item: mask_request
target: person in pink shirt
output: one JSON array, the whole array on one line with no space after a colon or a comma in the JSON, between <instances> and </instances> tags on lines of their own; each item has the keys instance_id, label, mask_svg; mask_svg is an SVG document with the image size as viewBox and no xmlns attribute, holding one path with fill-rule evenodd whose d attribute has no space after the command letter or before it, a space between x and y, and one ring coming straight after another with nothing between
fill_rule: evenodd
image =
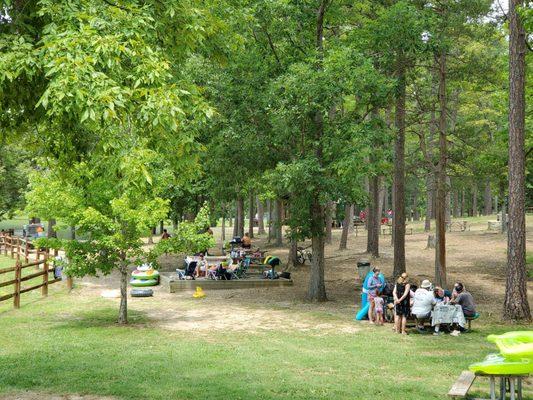
<instances>
[{"instance_id":1,"label":"person in pink shirt","mask_svg":"<svg viewBox=\"0 0 533 400\"><path fill-rule=\"evenodd\" d=\"M383 308L384 304L384 300L379 293L373 298L374 304L374 308L376 316L376 325L383 325L384 321L383 316L384 309Z\"/></svg>"}]
</instances>

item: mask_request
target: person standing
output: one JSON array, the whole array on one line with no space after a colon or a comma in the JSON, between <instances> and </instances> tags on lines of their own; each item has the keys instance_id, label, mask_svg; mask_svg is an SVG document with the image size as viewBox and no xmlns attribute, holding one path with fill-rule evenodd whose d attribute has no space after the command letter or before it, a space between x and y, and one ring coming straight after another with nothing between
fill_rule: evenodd
<instances>
[{"instance_id":1,"label":"person standing","mask_svg":"<svg viewBox=\"0 0 533 400\"><path fill-rule=\"evenodd\" d=\"M367 286L367 292L369 304L368 314L369 322L374 324L375 311L375 307L374 298L378 295L381 290L382 284L379 278L380 270L379 268L372 269L373 275L369 278Z\"/></svg>"},{"instance_id":2,"label":"person standing","mask_svg":"<svg viewBox=\"0 0 533 400\"><path fill-rule=\"evenodd\" d=\"M395 329L396 333L400 333L407 336L406 327L407 317L410 313L410 287L408 274L404 272L397 280L393 291L393 295L395 307Z\"/></svg>"}]
</instances>

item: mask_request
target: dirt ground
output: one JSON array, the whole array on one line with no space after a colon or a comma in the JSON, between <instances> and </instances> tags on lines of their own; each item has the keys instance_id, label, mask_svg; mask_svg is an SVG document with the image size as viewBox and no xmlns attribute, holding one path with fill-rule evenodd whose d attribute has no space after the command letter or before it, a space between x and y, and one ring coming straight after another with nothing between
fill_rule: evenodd
<instances>
[{"instance_id":1,"label":"dirt ground","mask_svg":"<svg viewBox=\"0 0 533 400\"><path fill-rule=\"evenodd\" d=\"M207 291L205 298L199 300L193 299L190 292L170 294L165 286L156 287L154 298L129 298L130 309L146 312L151 324L166 329L209 333L214 330L233 331L295 330L314 331L318 334L324 334L331 330L353 332L359 328L352 322L359 302L361 283L357 276L357 261L370 260L373 266L379 266L387 277L392 274L393 254L390 236L380 236L380 258L370 259L366 253L366 233L359 231L359 235L351 234L348 243L348 250L338 251L341 230L336 228L333 232L333 242L326 247L326 260L325 277L328 302L318 304L306 302L309 273L309 264L291 270L294 286L264 289L219 290ZM498 319L501 315L505 286L506 240L502 234L486 230L487 222L483 220L471 225L470 231L447 233L448 284L461 280L473 295L480 310L487 319ZM426 249L428 234L419 232L406 236L406 256L407 270L414 282L418 283L424 279L432 279L434 275L434 249ZM101 279L85 279L80 283L83 289L76 294L82 297L101 295L103 290L116 289L118 285L117 277L112 275ZM278 255L285 262L288 256L288 247L275 248L267 243L266 238L254 238L253 245L268 250L268 254ZM164 267L171 270L180 265L182 261L176 257L168 257L160 261ZM533 246L533 219L528 221L527 248ZM336 317L334 322L318 319L314 314L320 310ZM530 304L533 304L533 283L528 283ZM417 231L421 223L411 225ZM215 228L216 237L220 236L220 230ZM109 299L117 303L119 299Z\"/></svg>"}]
</instances>

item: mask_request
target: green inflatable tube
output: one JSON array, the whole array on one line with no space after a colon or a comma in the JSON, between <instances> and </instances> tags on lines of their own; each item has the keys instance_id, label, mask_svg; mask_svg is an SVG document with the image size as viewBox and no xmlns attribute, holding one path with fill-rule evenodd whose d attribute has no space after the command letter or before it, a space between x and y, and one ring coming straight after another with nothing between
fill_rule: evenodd
<instances>
[{"instance_id":1,"label":"green inflatable tube","mask_svg":"<svg viewBox=\"0 0 533 400\"><path fill-rule=\"evenodd\" d=\"M495 343L498 347L502 356L511 359L533 358L533 331L514 331L499 335L489 335L486 339L490 342Z\"/></svg>"},{"instance_id":2,"label":"green inflatable tube","mask_svg":"<svg viewBox=\"0 0 533 400\"><path fill-rule=\"evenodd\" d=\"M154 270L153 269L151 274L146 273L149 271L139 271L137 270L132 272L132 278L135 279L139 279L148 280L153 279L157 280L159 277L159 272Z\"/></svg>"},{"instance_id":3,"label":"green inflatable tube","mask_svg":"<svg viewBox=\"0 0 533 400\"><path fill-rule=\"evenodd\" d=\"M498 375L524 375L533 373L533 331L514 331L499 335L488 335L487 340L496 344L501 352L501 354L489 354L484 361L470 365L469 368L472 372L479 374Z\"/></svg>"},{"instance_id":4,"label":"green inflatable tube","mask_svg":"<svg viewBox=\"0 0 533 400\"><path fill-rule=\"evenodd\" d=\"M130 281L130 285L134 287L138 287L155 286L158 284L158 281L154 279L133 279Z\"/></svg>"},{"instance_id":5,"label":"green inflatable tube","mask_svg":"<svg viewBox=\"0 0 533 400\"><path fill-rule=\"evenodd\" d=\"M496 354L489 354L484 361L470 365L469 367L470 371L478 374L499 375L524 375L533 373L533 360L529 358L525 358L517 360L511 360Z\"/></svg>"}]
</instances>

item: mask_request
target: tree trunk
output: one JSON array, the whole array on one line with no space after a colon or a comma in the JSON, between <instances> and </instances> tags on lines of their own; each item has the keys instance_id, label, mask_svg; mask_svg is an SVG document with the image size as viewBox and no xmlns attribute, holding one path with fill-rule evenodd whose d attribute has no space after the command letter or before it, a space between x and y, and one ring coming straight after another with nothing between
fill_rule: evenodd
<instances>
[{"instance_id":1,"label":"tree trunk","mask_svg":"<svg viewBox=\"0 0 533 400\"><path fill-rule=\"evenodd\" d=\"M223 210L221 226L221 250L222 248L223 250L226 239L226 218L225 205L223 209Z\"/></svg>"},{"instance_id":2,"label":"tree trunk","mask_svg":"<svg viewBox=\"0 0 533 400\"><path fill-rule=\"evenodd\" d=\"M258 224L258 235L264 235L265 233L264 218L264 206L262 201L258 198L257 199L257 204Z\"/></svg>"},{"instance_id":3,"label":"tree trunk","mask_svg":"<svg viewBox=\"0 0 533 400\"><path fill-rule=\"evenodd\" d=\"M314 192L311 205L311 224L312 258L310 274L308 297L310 301L327 301L325 286L324 275L324 229L325 221L324 208L320 203L320 189ZM317 11L316 30L316 49L318 55L316 69L322 70L323 50L323 38L324 17L328 0L321 0ZM316 109L313 121L315 129L315 155L321 168L322 167L323 159L322 137L324 132L323 118L320 110Z\"/></svg>"},{"instance_id":4,"label":"tree trunk","mask_svg":"<svg viewBox=\"0 0 533 400\"><path fill-rule=\"evenodd\" d=\"M466 201L466 189L464 188L462 189L461 204L461 216L462 218L465 214L465 211L467 206Z\"/></svg>"},{"instance_id":5,"label":"tree trunk","mask_svg":"<svg viewBox=\"0 0 533 400\"><path fill-rule=\"evenodd\" d=\"M163 234L164 226L164 222L162 219L160 222L160 232L158 232L162 235Z\"/></svg>"},{"instance_id":6,"label":"tree trunk","mask_svg":"<svg viewBox=\"0 0 533 400\"><path fill-rule=\"evenodd\" d=\"M394 222L393 226L394 254L394 261L393 276L396 277L406 271L405 260L405 111L406 94L405 59L401 52L397 58L397 69L398 85L396 99L395 124L397 131L395 143L394 166L394 205L393 218Z\"/></svg>"},{"instance_id":7,"label":"tree trunk","mask_svg":"<svg viewBox=\"0 0 533 400\"><path fill-rule=\"evenodd\" d=\"M51 218L51 219L48 220L47 237L50 238L57 238L57 233L54 228L54 227L56 224L56 219Z\"/></svg>"},{"instance_id":8,"label":"tree trunk","mask_svg":"<svg viewBox=\"0 0 533 400\"><path fill-rule=\"evenodd\" d=\"M458 193L458 190L454 190L453 193L453 203L454 207L453 210L453 214L454 218L459 218L460 214L459 191Z\"/></svg>"},{"instance_id":9,"label":"tree trunk","mask_svg":"<svg viewBox=\"0 0 533 400\"><path fill-rule=\"evenodd\" d=\"M250 194L249 205L249 232L250 238L254 238L254 221L255 211L254 207L255 203L255 197L252 190Z\"/></svg>"},{"instance_id":10,"label":"tree trunk","mask_svg":"<svg viewBox=\"0 0 533 400\"><path fill-rule=\"evenodd\" d=\"M504 198L501 209L501 231L502 233L506 233L508 231L508 227L507 214L508 214L507 207L507 200L504 196Z\"/></svg>"},{"instance_id":11,"label":"tree trunk","mask_svg":"<svg viewBox=\"0 0 533 400\"><path fill-rule=\"evenodd\" d=\"M436 219L436 242L435 265L435 283L439 286L446 287L446 191L446 181L447 175L446 171L447 165L447 119L446 73L447 71L445 50L442 50L438 57L439 73L439 88L438 93L440 113L439 118L439 161L437 167L437 196Z\"/></svg>"},{"instance_id":12,"label":"tree trunk","mask_svg":"<svg viewBox=\"0 0 533 400\"><path fill-rule=\"evenodd\" d=\"M274 229L275 227L275 232L276 246L282 246L283 242L282 225L283 225L282 210L282 201L278 198L275 203L275 224Z\"/></svg>"},{"instance_id":13,"label":"tree trunk","mask_svg":"<svg viewBox=\"0 0 533 400\"><path fill-rule=\"evenodd\" d=\"M526 33L517 9L525 4L523 0L509 0L510 35L509 42L509 85L510 89L509 98L509 212L506 290L504 304L504 319L512 321L522 320L531 321L531 315L527 292L526 247L525 200L525 76Z\"/></svg>"},{"instance_id":14,"label":"tree trunk","mask_svg":"<svg viewBox=\"0 0 533 400\"><path fill-rule=\"evenodd\" d=\"M386 195L385 177L381 176L379 179L380 183L379 194L378 211L378 215L380 220L383 215L384 209L383 207L384 203L384 199Z\"/></svg>"},{"instance_id":15,"label":"tree trunk","mask_svg":"<svg viewBox=\"0 0 533 400\"><path fill-rule=\"evenodd\" d=\"M69 239L71 240L75 240L76 238L76 230L75 226L70 226Z\"/></svg>"},{"instance_id":16,"label":"tree trunk","mask_svg":"<svg viewBox=\"0 0 533 400\"><path fill-rule=\"evenodd\" d=\"M367 253L370 253L374 257L379 257L379 231L380 221L378 213L379 211L379 192L380 180L378 176L373 176L369 179L370 201L368 209L368 224L367 247Z\"/></svg>"},{"instance_id":17,"label":"tree trunk","mask_svg":"<svg viewBox=\"0 0 533 400\"><path fill-rule=\"evenodd\" d=\"M326 212L326 237L325 241L327 245L332 243L332 234L333 216L334 212L335 214L336 205L333 201L329 201L327 205Z\"/></svg>"},{"instance_id":18,"label":"tree trunk","mask_svg":"<svg viewBox=\"0 0 533 400\"><path fill-rule=\"evenodd\" d=\"M420 217L418 205L418 187L415 187L413 195L413 206L412 204L413 212L413 218L415 221L419 221L420 219Z\"/></svg>"},{"instance_id":19,"label":"tree trunk","mask_svg":"<svg viewBox=\"0 0 533 400\"><path fill-rule=\"evenodd\" d=\"M383 208L384 212L388 211L389 207L389 188L385 180L384 181L383 187L384 189Z\"/></svg>"},{"instance_id":20,"label":"tree trunk","mask_svg":"<svg viewBox=\"0 0 533 400\"><path fill-rule=\"evenodd\" d=\"M365 223L365 229L368 230L368 225L369 207L367 203L364 210L365 216L364 225ZM369 178L367 177L366 176L364 181L365 189L365 193L367 193L369 198L370 198L370 189ZM367 162L369 162L369 160L364 160Z\"/></svg>"},{"instance_id":21,"label":"tree trunk","mask_svg":"<svg viewBox=\"0 0 533 400\"><path fill-rule=\"evenodd\" d=\"M273 212L272 202L271 200L267 200L268 214L268 222L267 220L268 226L268 243L270 243L273 237L273 218L272 220Z\"/></svg>"},{"instance_id":22,"label":"tree trunk","mask_svg":"<svg viewBox=\"0 0 533 400\"><path fill-rule=\"evenodd\" d=\"M325 288L324 273L324 249L325 245L324 238L324 229L325 221L324 208L319 203L318 195L315 195L313 201L311 210L312 226L312 256L308 295L308 299L312 301L325 301L327 300Z\"/></svg>"},{"instance_id":23,"label":"tree trunk","mask_svg":"<svg viewBox=\"0 0 533 400\"><path fill-rule=\"evenodd\" d=\"M128 324L127 311L127 296L128 274L127 262L124 259L120 268L120 289L121 297L119 310L118 321L119 324Z\"/></svg>"},{"instance_id":24,"label":"tree trunk","mask_svg":"<svg viewBox=\"0 0 533 400\"><path fill-rule=\"evenodd\" d=\"M238 226L237 236L238 236L242 238L244 235L244 224L245 218L244 211L245 213L244 206L244 200L243 198L239 196L237 200L237 204Z\"/></svg>"},{"instance_id":25,"label":"tree trunk","mask_svg":"<svg viewBox=\"0 0 533 400\"><path fill-rule=\"evenodd\" d=\"M494 198L494 207L493 211L496 215L498 212L498 195L495 195Z\"/></svg>"},{"instance_id":26,"label":"tree trunk","mask_svg":"<svg viewBox=\"0 0 533 400\"><path fill-rule=\"evenodd\" d=\"M347 246L348 234L350 230L350 225L353 225L353 204L347 203L346 202L344 213L345 211L345 216L344 218L341 237L340 241L339 250L346 250Z\"/></svg>"},{"instance_id":27,"label":"tree trunk","mask_svg":"<svg viewBox=\"0 0 533 400\"><path fill-rule=\"evenodd\" d=\"M289 266L293 266L295 267L299 265L298 263L297 254L297 250L298 244L297 246L297 241L291 237L290 242L289 256L288 263Z\"/></svg>"},{"instance_id":28,"label":"tree trunk","mask_svg":"<svg viewBox=\"0 0 533 400\"><path fill-rule=\"evenodd\" d=\"M355 229L354 224L355 209L355 205L353 204L352 203L349 212L350 210L350 215L348 231L349 233L354 232Z\"/></svg>"},{"instance_id":29,"label":"tree trunk","mask_svg":"<svg viewBox=\"0 0 533 400\"><path fill-rule=\"evenodd\" d=\"M450 194L451 182L450 178L447 174L446 177L446 198L445 202L446 206L446 220L447 222L451 221L452 206L451 201L451 192Z\"/></svg>"},{"instance_id":30,"label":"tree trunk","mask_svg":"<svg viewBox=\"0 0 533 400\"><path fill-rule=\"evenodd\" d=\"M477 185L475 182L472 186L472 216L477 218L478 214L477 196L478 192Z\"/></svg>"},{"instance_id":31,"label":"tree trunk","mask_svg":"<svg viewBox=\"0 0 533 400\"><path fill-rule=\"evenodd\" d=\"M236 201L235 206L235 213L233 227L233 237L237 237L238 236L239 228L239 220L238 211L239 213L238 206L238 201Z\"/></svg>"},{"instance_id":32,"label":"tree trunk","mask_svg":"<svg viewBox=\"0 0 533 400\"><path fill-rule=\"evenodd\" d=\"M424 228L425 232L429 232L431 229L431 221L433 202L433 188L434 174L429 172L426 178L426 204L425 223Z\"/></svg>"},{"instance_id":33,"label":"tree trunk","mask_svg":"<svg viewBox=\"0 0 533 400\"><path fill-rule=\"evenodd\" d=\"M491 215L492 213L492 200L491 183L489 178L486 178L484 194L484 215Z\"/></svg>"}]
</instances>

